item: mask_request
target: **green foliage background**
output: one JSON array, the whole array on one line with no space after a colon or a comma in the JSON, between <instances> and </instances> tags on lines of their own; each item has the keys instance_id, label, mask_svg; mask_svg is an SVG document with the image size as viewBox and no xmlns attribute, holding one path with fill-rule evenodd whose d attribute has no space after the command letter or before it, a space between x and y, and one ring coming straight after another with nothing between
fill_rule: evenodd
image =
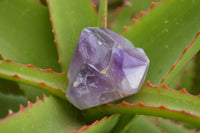
<instances>
[{"instance_id":1,"label":"green foliage background","mask_svg":"<svg viewBox=\"0 0 200 133\"><path fill-rule=\"evenodd\" d=\"M199 59L200 39L199 35L200 27L200 1L196 0L165 0L152 2L151 0L134 0L124 1L120 7L114 3L108 3L108 25L110 29L120 34L130 40L137 47L143 48L149 57L151 62L146 81L139 93L114 102L112 104L108 104L81 111L69 103L65 96L68 84L67 73L80 33L84 27L93 27L97 26L99 17L90 0L49 0L45 1L29 0L0 0L0 109L0 132L27 132L31 133L40 132L66 132L109 133L130 133L134 132L141 133L150 132L154 133L167 132L189 132L198 131L200 125L199 76ZM100 14L105 10L101 10Z\"/></svg>"}]
</instances>

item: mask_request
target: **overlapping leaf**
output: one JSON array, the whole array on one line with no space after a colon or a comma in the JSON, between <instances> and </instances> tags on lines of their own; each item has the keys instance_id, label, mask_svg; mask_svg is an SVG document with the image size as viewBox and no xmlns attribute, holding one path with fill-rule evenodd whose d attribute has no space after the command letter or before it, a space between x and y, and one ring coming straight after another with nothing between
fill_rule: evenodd
<instances>
[{"instance_id":1,"label":"overlapping leaf","mask_svg":"<svg viewBox=\"0 0 200 133\"><path fill-rule=\"evenodd\" d=\"M67 85L67 78L65 73L56 73L51 70L52 69L45 69L47 70L37 68L32 65L24 65L15 63L9 60L0 60L0 77L3 78L19 82L33 86L38 87L53 93L54 94L65 98L63 90L64 91L66 91ZM61 90L62 88L62 92Z\"/></svg>"},{"instance_id":2,"label":"overlapping leaf","mask_svg":"<svg viewBox=\"0 0 200 133\"><path fill-rule=\"evenodd\" d=\"M56 48L53 39L51 24L49 20L49 16L48 9L42 5L42 4L35 0L8 0L10 1L5 0L1 0L0 3L0 54L6 59L10 59L16 62L24 64L32 64L38 67L43 68L50 68L58 73L60 71L60 67L58 63L58 58ZM22 87L26 95L31 101L35 101L37 95L41 96L44 91L41 91L37 88L33 88L33 87L21 84Z\"/></svg>"},{"instance_id":3,"label":"overlapping leaf","mask_svg":"<svg viewBox=\"0 0 200 133\"><path fill-rule=\"evenodd\" d=\"M73 131L72 133L110 133L113 127L116 126L117 121L118 123L119 117L121 115L113 115L109 117L110 118L105 117L99 121L98 120L91 124L92 125L82 127L82 128L77 131Z\"/></svg>"},{"instance_id":4,"label":"overlapping leaf","mask_svg":"<svg viewBox=\"0 0 200 133\"><path fill-rule=\"evenodd\" d=\"M53 31L55 34L55 42L57 43L57 47L59 55L59 62L60 62L63 69L63 71L68 71L69 66L78 41L79 36L83 28L88 27L93 27L97 25L97 16L92 6L92 3L88 0L84 1L80 0L58 0L60 1L54 0L48 0L49 10L51 16L51 20L53 25Z\"/></svg>"},{"instance_id":5,"label":"overlapping leaf","mask_svg":"<svg viewBox=\"0 0 200 133\"><path fill-rule=\"evenodd\" d=\"M194 133L194 130L189 130L183 127L183 125L181 125L178 123L176 123L172 121L161 118L151 118L150 116L149 121L152 121L150 122L154 123L155 126L161 129L162 132L173 133L181 133L179 132L184 133Z\"/></svg>"},{"instance_id":6,"label":"overlapping leaf","mask_svg":"<svg viewBox=\"0 0 200 133\"><path fill-rule=\"evenodd\" d=\"M152 1L156 2L160 0L129 0L131 1L124 1L123 5L120 7L115 11L116 13L116 17L117 17L115 21L113 22L112 27L111 29L116 32L119 33L121 33L123 30L124 26L128 26L132 24L132 18L138 18L140 17L140 13L143 9L145 11L150 9L151 5L151 3Z\"/></svg>"},{"instance_id":7,"label":"overlapping leaf","mask_svg":"<svg viewBox=\"0 0 200 133\"><path fill-rule=\"evenodd\" d=\"M100 116L106 115L114 113L137 114L146 115L150 115L162 117L172 119L188 122L200 127L200 117L199 106L200 108L199 95L198 97L192 96L191 95L186 93L184 89L180 91L171 90L171 89L165 87L157 87L153 86L148 83L144 86L142 88L139 93L124 99L128 103L113 105L106 105L85 110L82 114L89 116L90 114L90 119Z\"/></svg>"},{"instance_id":8,"label":"overlapping leaf","mask_svg":"<svg viewBox=\"0 0 200 133\"><path fill-rule=\"evenodd\" d=\"M150 80L154 84L160 84L161 80L167 73L170 69L173 64L177 61L186 47L193 40L200 29L200 24L199 26L200 19L199 15L200 11L200 1L176 0L177 1L171 0L164 0L159 4L153 7L150 12L142 16L139 20L134 23L132 27L126 30L123 35L133 42L134 46L143 48L150 59L150 65L149 72L147 76L147 80ZM196 54L191 52L190 54L191 58Z\"/></svg>"},{"instance_id":9,"label":"overlapping leaf","mask_svg":"<svg viewBox=\"0 0 200 133\"><path fill-rule=\"evenodd\" d=\"M48 9L43 6L38 2L34 0L8 0L10 1L4 0L0 0L0 19L1 17L0 26L0 52L5 59L10 59L16 62L24 64L32 64L38 67L43 68L50 68L55 71L59 71L58 59L57 54L56 48L53 41L53 37L51 25L49 18Z\"/></svg>"},{"instance_id":10,"label":"overlapping leaf","mask_svg":"<svg viewBox=\"0 0 200 133\"><path fill-rule=\"evenodd\" d=\"M157 128L154 124L150 123L147 119L144 118L146 117L141 116L137 116L132 122L130 128L124 133L134 133L132 132L141 133L163 133L158 129L160 128ZM144 126L145 124L145 128Z\"/></svg>"},{"instance_id":11,"label":"overlapping leaf","mask_svg":"<svg viewBox=\"0 0 200 133\"><path fill-rule=\"evenodd\" d=\"M25 133L30 132L28 133L42 132L46 133L47 132L68 133L69 133L73 130L81 128L83 125L80 121L79 111L76 109L69 103L60 99L58 99L52 96L48 97L45 97L44 101L38 99L36 103L33 104L29 102L27 107L20 106L20 108L19 112L10 114L5 118L0 120L0 131L7 132L16 132Z\"/></svg>"}]
</instances>

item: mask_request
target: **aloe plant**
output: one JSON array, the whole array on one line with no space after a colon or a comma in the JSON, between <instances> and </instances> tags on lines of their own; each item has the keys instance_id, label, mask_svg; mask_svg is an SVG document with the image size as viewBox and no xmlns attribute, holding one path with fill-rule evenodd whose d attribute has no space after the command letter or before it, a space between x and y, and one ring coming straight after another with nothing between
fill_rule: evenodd
<instances>
[{"instance_id":1,"label":"aloe plant","mask_svg":"<svg viewBox=\"0 0 200 133\"><path fill-rule=\"evenodd\" d=\"M135 132L139 133L152 132L196 132L200 127L200 109L199 66L200 55L197 54L200 48L200 1L196 0L165 0L152 2L151 0L136 0L124 1L122 5L108 8L108 27L113 31L129 39L136 47L140 47L144 49L150 60L150 65L146 80L141 89L138 93L111 103L83 110L79 110L70 103L65 96L68 88L67 72L81 31L86 27L106 27L107 1L101 2L98 13L96 7L90 0L49 0L45 1L29 0L0 0L0 103L1 107L0 112L0 132L27 132L31 133L40 132L55 132L60 133L64 132L105 133L130 133Z\"/></svg>"}]
</instances>

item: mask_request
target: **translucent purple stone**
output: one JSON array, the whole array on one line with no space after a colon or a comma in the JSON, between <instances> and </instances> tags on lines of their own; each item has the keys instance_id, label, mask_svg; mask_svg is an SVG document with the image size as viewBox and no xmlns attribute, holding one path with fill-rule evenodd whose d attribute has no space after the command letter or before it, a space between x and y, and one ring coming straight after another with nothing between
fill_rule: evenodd
<instances>
[{"instance_id":1,"label":"translucent purple stone","mask_svg":"<svg viewBox=\"0 0 200 133\"><path fill-rule=\"evenodd\" d=\"M127 96L138 92L146 76L149 64L149 60L144 51L140 48L135 48L131 42L125 38L105 28L93 27L89 27L82 30L69 70L68 75L70 84L69 89L66 95L69 101L74 105L80 109L84 109L107 103Z\"/></svg>"}]
</instances>

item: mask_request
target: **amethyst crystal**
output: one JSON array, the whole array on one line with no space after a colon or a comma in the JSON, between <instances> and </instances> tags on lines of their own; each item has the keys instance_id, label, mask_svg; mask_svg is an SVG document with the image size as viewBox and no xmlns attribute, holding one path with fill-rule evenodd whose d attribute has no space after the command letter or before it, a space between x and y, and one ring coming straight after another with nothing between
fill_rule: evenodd
<instances>
[{"instance_id":1,"label":"amethyst crystal","mask_svg":"<svg viewBox=\"0 0 200 133\"><path fill-rule=\"evenodd\" d=\"M68 76L70 83L68 93L66 94L69 101L73 104L80 109L84 109L99 105L119 99L132 94L137 93L141 86L145 78L148 69L149 63L149 59L141 48L135 48L131 42L125 38L105 28L92 27L84 28L81 33L78 44L76 49L69 69Z\"/></svg>"}]
</instances>

